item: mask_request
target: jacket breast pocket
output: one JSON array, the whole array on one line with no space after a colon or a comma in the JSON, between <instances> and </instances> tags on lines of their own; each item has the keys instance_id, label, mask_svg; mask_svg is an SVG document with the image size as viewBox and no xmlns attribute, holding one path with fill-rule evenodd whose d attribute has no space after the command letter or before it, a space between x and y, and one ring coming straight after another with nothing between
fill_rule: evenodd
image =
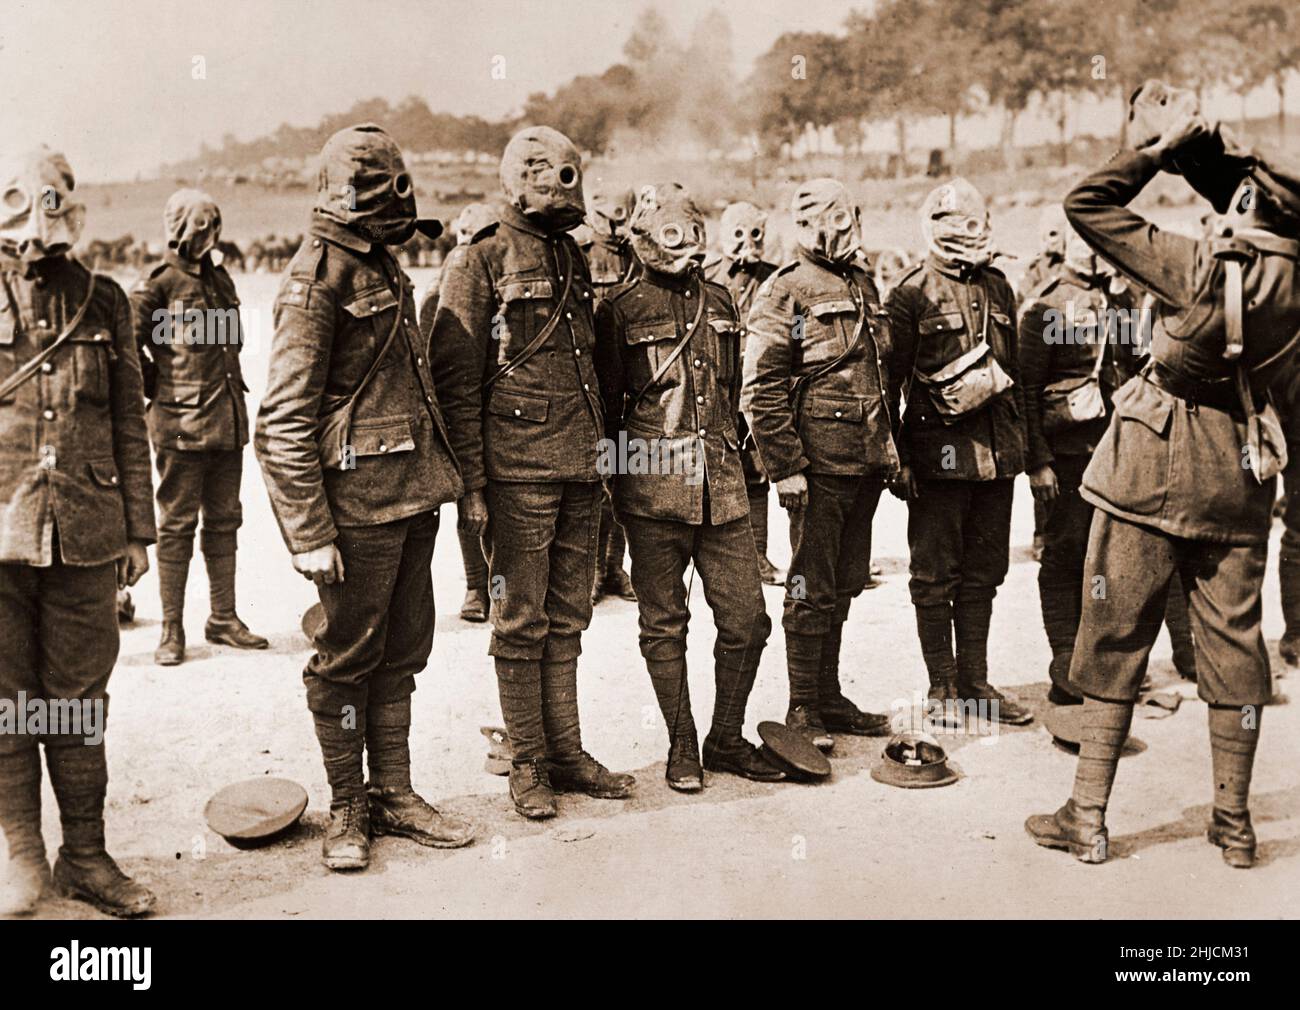
<instances>
[{"instance_id":1,"label":"jacket breast pocket","mask_svg":"<svg viewBox=\"0 0 1300 1010\"><path fill-rule=\"evenodd\" d=\"M69 341L73 364L74 394L76 399L99 405L107 404L110 393L110 369L116 356L110 333L96 329L83 329L74 334Z\"/></svg>"},{"instance_id":2,"label":"jacket breast pocket","mask_svg":"<svg viewBox=\"0 0 1300 1010\"><path fill-rule=\"evenodd\" d=\"M359 325L360 331L366 334L366 348L358 363L357 382L364 375L383 348L395 322L394 313L401 312L397 295L386 287L364 291L344 302L343 308ZM380 364L380 368L388 367L397 361L396 353L388 353Z\"/></svg>"},{"instance_id":3,"label":"jacket breast pocket","mask_svg":"<svg viewBox=\"0 0 1300 1010\"><path fill-rule=\"evenodd\" d=\"M1170 478L1173 414L1176 398L1138 376L1131 380L1114 395L1115 415L1085 475L1085 484L1125 511L1139 515L1151 515L1160 511L1167 499Z\"/></svg>"},{"instance_id":4,"label":"jacket breast pocket","mask_svg":"<svg viewBox=\"0 0 1300 1010\"><path fill-rule=\"evenodd\" d=\"M628 369L634 389L639 389L647 384L664 369L665 365L671 358L679 340L675 320L669 319L658 321L643 321L627 324L625 339L628 350ZM686 356L684 351L661 376L656 384L661 387L679 385L683 382L682 359Z\"/></svg>"},{"instance_id":5,"label":"jacket breast pocket","mask_svg":"<svg viewBox=\"0 0 1300 1010\"><path fill-rule=\"evenodd\" d=\"M739 366L740 346L740 338L738 325L734 320L724 317L709 317L708 322L710 344L709 353L717 363L717 371L718 379L724 386L730 384L737 372Z\"/></svg>"},{"instance_id":6,"label":"jacket breast pocket","mask_svg":"<svg viewBox=\"0 0 1300 1010\"><path fill-rule=\"evenodd\" d=\"M498 312L492 323L493 328L492 337L498 341L498 363L503 364L529 344L546 324L555 293L551 282L547 277L502 278L497 287Z\"/></svg>"},{"instance_id":7,"label":"jacket breast pocket","mask_svg":"<svg viewBox=\"0 0 1300 1010\"><path fill-rule=\"evenodd\" d=\"M834 360L846 349L856 327L857 307L850 298L821 301L808 307L808 318L804 320L804 329L801 354L803 365L816 366Z\"/></svg>"},{"instance_id":8,"label":"jacket breast pocket","mask_svg":"<svg viewBox=\"0 0 1300 1010\"><path fill-rule=\"evenodd\" d=\"M179 411L196 408L201 404L203 385L201 381L191 380L172 379L160 381L154 402L163 408Z\"/></svg>"}]
</instances>

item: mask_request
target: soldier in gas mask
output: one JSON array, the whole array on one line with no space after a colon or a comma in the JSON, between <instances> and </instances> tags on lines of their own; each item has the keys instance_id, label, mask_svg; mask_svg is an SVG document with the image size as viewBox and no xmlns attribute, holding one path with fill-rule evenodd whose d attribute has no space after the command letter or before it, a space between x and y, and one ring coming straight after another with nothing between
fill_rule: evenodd
<instances>
[{"instance_id":1,"label":"soldier in gas mask","mask_svg":"<svg viewBox=\"0 0 1300 1010\"><path fill-rule=\"evenodd\" d=\"M887 368L891 347L887 316L862 257L858 213L843 185L834 179L815 179L801 185L794 195L791 208L798 247L795 260L776 271L759 289L750 314L743 403L761 455L776 485L780 503L790 511L794 545L783 615L790 691L787 722L825 750L833 745L832 733L879 736L889 731L889 717L862 711L842 693L839 668L842 634L852 600L862 592L870 576L871 527L881 493L901 472L895 442L899 413L900 379Z\"/></svg>"},{"instance_id":2,"label":"soldier in gas mask","mask_svg":"<svg viewBox=\"0 0 1300 1010\"><path fill-rule=\"evenodd\" d=\"M607 457L617 515L627 531L640 616L640 645L670 737L666 776L670 788L691 793L704 787L702 768L761 781L778 781L785 776L742 736L746 705L772 624L765 610L740 461L736 428L740 390L739 321L725 287L703 280L699 267L704 254L704 218L682 186L666 182L642 189L631 224L631 240L641 265L634 278L604 299L597 313L598 368L605 405ZM711 729L700 749L687 688L686 642L690 608L685 576L689 566L698 571L718 631L714 648L716 696Z\"/></svg>"},{"instance_id":3,"label":"soldier in gas mask","mask_svg":"<svg viewBox=\"0 0 1300 1010\"><path fill-rule=\"evenodd\" d=\"M460 619L473 623L486 622L492 606L488 583L488 570L480 536L459 527L457 531L465 575L466 593L459 613ZM495 221L492 207L484 203L470 203L462 209L452 226L457 245L451 251L421 299L419 317L422 338L427 341L431 338L434 319L437 311L439 287L448 262L481 231Z\"/></svg>"},{"instance_id":4,"label":"soldier in gas mask","mask_svg":"<svg viewBox=\"0 0 1300 1010\"><path fill-rule=\"evenodd\" d=\"M636 201L632 190L608 187L599 184L587 194L587 225L591 233L591 241L580 244L587 259L597 306L604 296L631 277L637 263L627 236L627 226ZM625 534L615 517L609 495L602 499L601 523L596 578L593 589L593 604L608 595L635 601L635 592L623 564L626 547Z\"/></svg>"},{"instance_id":5,"label":"soldier in gas mask","mask_svg":"<svg viewBox=\"0 0 1300 1010\"><path fill-rule=\"evenodd\" d=\"M491 654L494 658L502 711L513 754L508 786L517 813L534 820L556 816L556 792L580 792L610 800L628 797L634 784L632 776L612 773L583 749L577 697L577 667L582 633L590 623L602 488L596 453L604 421L593 360L592 286L581 251L569 233L585 214L580 156L569 139L547 126L521 130L506 146L499 169L504 199L496 208L498 217L445 266L431 342L434 371L466 485L459 507L462 527L486 539L493 592Z\"/></svg>"},{"instance_id":6,"label":"soldier in gas mask","mask_svg":"<svg viewBox=\"0 0 1300 1010\"><path fill-rule=\"evenodd\" d=\"M10 861L0 891L0 914L29 914L52 879L41 832L41 744L60 814L63 839L52 877L57 890L120 917L151 911L155 896L122 872L104 847L104 809L108 778L103 735L109 679L119 652L116 590L135 583L148 568L146 546L156 539L141 373L127 296L110 277L92 274L68 255L81 234L86 208L73 200L74 176L64 157L43 146L0 165L0 510L0 699L12 713L46 705L47 719L40 731L26 725L0 733L0 826L6 838ZM74 710L82 717L69 726L54 716Z\"/></svg>"},{"instance_id":7,"label":"soldier in gas mask","mask_svg":"<svg viewBox=\"0 0 1300 1010\"><path fill-rule=\"evenodd\" d=\"M703 270L706 278L727 288L741 322L741 348L742 362L746 353L748 316L758 288L776 269L776 265L763 259L767 215L751 203L738 201L724 208L720 223L721 253L706 257ZM760 458L757 445L742 414L737 420L751 521L763 582L770 585L783 585L784 577L767 557L769 483Z\"/></svg>"},{"instance_id":8,"label":"soldier in gas mask","mask_svg":"<svg viewBox=\"0 0 1300 1010\"><path fill-rule=\"evenodd\" d=\"M182 621L187 579L200 512L203 520L202 546L209 582L211 613L204 628L207 641L248 649L266 649L268 640L251 632L235 612L236 533L243 519L240 498L244 447L250 440L240 359L243 339L235 284L223 266L216 265L210 256L221 234L221 211L207 194L185 188L172 195L163 213L167 244L164 260L137 284L131 295L146 393L151 402L147 417L159 475L157 494L159 517L158 565L163 617L162 637L154 659L162 665L176 665L185 659L185 635Z\"/></svg>"},{"instance_id":9,"label":"soldier in gas mask","mask_svg":"<svg viewBox=\"0 0 1300 1010\"><path fill-rule=\"evenodd\" d=\"M436 221L418 221L412 182L396 143L378 126L367 124L338 131L324 144L309 235L291 261L276 298L267 389L259 411L254 447L294 569L315 583L324 613L303 678L333 800L321 858L332 871L367 867L371 835L399 835L433 847L462 847L473 839L473 826L432 807L411 789L409 740L412 692L431 651L434 627L431 563L441 504L461 497L463 483L434 389L424 341L419 336L412 286L391 251L419 230L434 238L441 229ZM363 757L371 774L367 791Z\"/></svg>"}]
</instances>

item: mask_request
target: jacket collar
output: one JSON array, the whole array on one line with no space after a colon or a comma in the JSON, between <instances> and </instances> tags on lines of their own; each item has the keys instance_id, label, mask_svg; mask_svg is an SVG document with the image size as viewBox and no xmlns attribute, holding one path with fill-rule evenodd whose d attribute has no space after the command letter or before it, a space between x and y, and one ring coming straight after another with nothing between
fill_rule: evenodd
<instances>
[{"instance_id":1,"label":"jacket collar","mask_svg":"<svg viewBox=\"0 0 1300 1010\"><path fill-rule=\"evenodd\" d=\"M511 204L502 201L499 206L499 218L501 222L516 230L525 232L546 240L552 240L559 241L566 233L546 231ZM594 241L599 241L598 236Z\"/></svg>"},{"instance_id":2,"label":"jacket collar","mask_svg":"<svg viewBox=\"0 0 1300 1010\"><path fill-rule=\"evenodd\" d=\"M374 247L374 243L342 224L319 214L313 214L310 230L313 235L354 252L361 254L370 253Z\"/></svg>"},{"instance_id":3,"label":"jacket collar","mask_svg":"<svg viewBox=\"0 0 1300 1010\"><path fill-rule=\"evenodd\" d=\"M645 280L655 286L673 291L682 294L703 284L703 277L698 267L690 268L679 275L656 270L642 263L641 275Z\"/></svg>"},{"instance_id":4,"label":"jacket collar","mask_svg":"<svg viewBox=\"0 0 1300 1010\"><path fill-rule=\"evenodd\" d=\"M196 263L180 256L175 250L168 248L164 254L164 261L169 265L193 277L201 277L202 269L202 263Z\"/></svg>"},{"instance_id":5,"label":"jacket collar","mask_svg":"<svg viewBox=\"0 0 1300 1010\"><path fill-rule=\"evenodd\" d=\"M970 282L978 279L979 275L983 272L985 266L978 266L957 262L948 263L930 253L926 259L926 266L935 272L952 279L964 282Z\"/></svg>"}]
</instances>

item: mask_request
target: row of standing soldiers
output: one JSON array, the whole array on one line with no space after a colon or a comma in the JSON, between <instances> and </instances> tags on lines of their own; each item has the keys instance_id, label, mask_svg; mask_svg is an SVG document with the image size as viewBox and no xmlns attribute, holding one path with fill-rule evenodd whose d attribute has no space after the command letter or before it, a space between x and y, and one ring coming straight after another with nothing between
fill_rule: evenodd
<instances>
[{"instance_id":1,"label":"row of standing soldiers","mask_svg":"<svg viewBox=\"0 0 1300 1010\"><path fill-rule=\"evenodd\" d=\"M371 836L389 833L441 848L469 844L474 827L431 806L410 787L411 694L433 646L432 554L441 504L457 501L460 531L482 543L494 591L491 648L511 748L510 797L524 817L555 816L557 792L626 798L634 779L608 770L583 748L575 682L581 639L591 617L605 499L627 537L643 653L668 732L667 784L683 792L702 789L705 770L776 782L786 773L742 735L747 701L769 633L754 522L756 487L770 480L791 516L793 549L783 613L791 696L785 724L826 750L837 733L886 735L889 718L863 711L840 690L839 647L851 602L869 579L871 519L885 489L909 501L910 588L933 702L984 705L999 721L1025 723L1029 711L988 684L987 639L993 598L1007 571L1013 478L1027 470L1036 498L1058 499L1043 598L1059 702L1083 700L1084 732L1074 797L1056 813L1029 818L1031 836L1094 862L1104 859L1109 788L1174 573L1189 600L1200 692L1209 704L1216 793L1210 836L1234 865L1250 865L1256 847L1246 805L1259 713L1271 695L1259 600L1278 447L1269 390L1289 362L1300 317L1296 241L1282 237L1300 214L1300 185L1197 121L1117 158L1070 193L1065 211L1086 246L1159 300L1150 360L1128 379L1101 333L1059 345L1017 318L1015 294L996 267L984 199L962 179L938 187L921 208L927 256L882 299L861 257L859 212L840 183L824 178L798 186L790 206L799 251L778 269L753 252L762 221L748 208L730 212L725 256L704 277L704 218L680 184L646 185L608 234L620 266L594 274L569 232L587 215L579 152L555 130L531 127L512 138L501 160L502 201L448 258L422 334L413 290L390 250L438 224L417 218L412 183L393 140L372 124L341 131L326 143L310 233L288 268L275 303L275 341L253 443L294 568L316 584L324 614L303 679L333 799L322 859L333 870L367 866ZM167 213L172 259L136 291L136 319L122 290L68 258L83 216L65 160L43 148L16 164L8 188L31 198L0 227L0 425L6 430L0 568L0 683L4 696L103 701L117 651L114 590L139 578L157 536L165 599L179 599L199 511L213 594L208 637L242 647L264 647L234 612L233 547L239 520L236 458L248 432L229 314L219 340L204 310L238 306L230 280L206 255L218 211L200 194L178 194ZM49 882L39 817L42 742L65 830L54 878L61 888L118 915L148 912L154 897L119 871L103 847L104 744L53 733L0 736L0 819L11 851L5 905L29 911ZM1213 239L1190 240L1158 230L1125 207L1160 170L1182 173L1225 216ZM714 616L716 703L701 745L686 688L686 630L695 575ZM1084 256L1059 283L1090 295L1110 283ZM145 393L160 479L161 538L154 532ZM177 612L159 647L184 654ZM1239 364L1222 354L1249 333Z\"/></svg>"}]
</instances>

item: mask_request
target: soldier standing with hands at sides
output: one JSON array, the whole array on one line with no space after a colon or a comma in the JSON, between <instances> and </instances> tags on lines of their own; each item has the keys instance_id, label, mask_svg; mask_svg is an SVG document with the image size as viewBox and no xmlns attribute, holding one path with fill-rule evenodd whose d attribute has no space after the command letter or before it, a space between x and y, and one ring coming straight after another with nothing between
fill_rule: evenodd
<instances>
[{"instance_id":1,"label":"soldier standing with hands at sides","mask_svg":"<svg viewBox=\"0 0 1300 1010\"><path fill-rule=\"evenodd\" d=\"M137 284L131 294L146 395L150 402L147 419L159 476L157 495L159 535L157 553L164 626L154 661L167 666L180 664L185 657L184 602L195 532L202 512L202 548L208 573L211 613L204 628L207 641L248 649L266 649L268 640L251 632L235 612L236 534L243 520L240 498L244 448L250 437L240 359L243 337L234 282L224 267L215 264L210 256L221 234L221 213L209 195L185 188L170 197L163 214L167 245L164 260Z\"/></svg>"},{"instance_id":2,"label":"soldier standing with hands at sides","mask_svg":"<svg viewBox=\"0 0 1300 1010\"><path fill-rule=\"evenodd\" d=\"M473 623L482 623L487 621L492 606L488 583L488 569L481 539L478 535L458 526L457 532L466 580L466 594L459 613L460 619ZM447 259L422 298L419 311L419 320L422 337L427 343L430 339L438 305L438 291L448 261L460 254L459 250L494 221L493 209L485 203L470 203L463 208L452 225L457 245L448 254Z\"/></svg>"},{"instance_id":3,"label":"soldier standing with hands at sides","mask_svg":"<svg viewBox=\"0 0 1300 1010\"><path fill-rule=\"evenodd\" d=\"M1033 718L1028 709L998 692L988 681L987 644L993 599L1008 570L1013 481L1026 464L1025 410L1019 376L1015 296L1005 276L993 266L989 213L983 197L968 181L959 178L932 191L920 209L927 258L902 277L886 300L895 348L889 370L901 376L907 401L899 446L909 510L910 586L922 652L930 680L929 698L947 713L958 701L988 703L998 721L1020 725ZM1046 497L1054 476L1045 464L1029 474L1035 498Z\"/></svg>"},{"instance_id":4,"label":"soldier standing with hands at sides","mask_svg":"<svg viewBox=\"0 0 1300 1010\"><path fill-rule=\"evenodd\" d=\"M597 307L606 294L630 278L637 265L626 232L636 198L631 190L606 187L599 184L587 194L587 222L592 234L591 240L581 245L590 273ZM630 601L636 598L630 579L623 566L626 544L625 533L615 518L611 498L607 495L602 498L596 580L593 589L593 603L598 603L604 596L617 596Z\"/></svg>"},{"instance_id":5,"label":"soldier standing with hands at sides","mask_svg":"<svg viewBox=\"0 0 1300 1010\"><path fill-rule=\"evenodd\" d=\"M1262 710L1272 695L1269 663L1261 628L1261 598L1277 473L1287 462L1282 432L1267 389L1286 373L1300 339L1300 167L1240 149L1222 127L1210 128L1195 109L1195 96L1148 81L1132 100L1139 136L1151 142L1117 155L1074 188L1064 202L1070 222L1089 245L1158 300L1149 363L1115 394L1116 413L1083 478L1081 495L1094 506L1084 578L1104 581L1105 594L1086 594L1070 675L1070 684L1084 695L1083 734L1072 797L1055 813L1031 816L1025 826L1038 845L1067 849L1083 862L1103 862L1107 855L1106 808L1150 650L1159 628L1171 575L1179 571L1189 595L1200 695L1208 707L1214 787L1208 838L1234 868L1252 866L1257 844L1248 809L1249 787ZM1215 234L1195 239L1169 233L1127 208L1161 171L1180 175L1224 216Z\"/></svg>"},{"instance_id":6,"label":"soldier standing with hands at sides","mask_svg":"<svg viewBox=\"0 0 1300 1010\"><path fill-rule=\"evenodd\" d=\"M741 355L743 364L747 351L747 320L758 289L776 269L776 265L763 259L767 215L751 203L739 202L728 205L722 213L720 224L722 254L705 258L704 270L706 278L727 288L741 323ZM742 413L736 421L741 444L741 457L750 509L750 516L763 583L771 585L784 585L784 576L767 558L769 481L762 464L756 442Z\"/></svg>"},{"instance_id":7,"label":"soldier standing with hands at sides","mask_svg":"<svg viewBox=\"0 0 1300 1010\"><path fill-rule=\"evenodd\" d=\"M260 408L254 444L275 514L296 570L316 584L324 616L303 678L332 796L322 860L332 870L364 869L369 861L371 835L398 835L432 847L462 847L474 838L471 824L441 813L412 790L410 772L411 694L431 651L434 628L431 564L441 504L459 498L464 488L430 376L425 342L419 337L412 286L391 252L419 230L436 238L438 222L417 219L413 185L397 145L378 125L363 124L334 133L321 150L317 197L307 238L291 261L276 298L267 389ZM369 763L369 788L364 779L363 752Z\"/></svg>"},{"instance_id":8,"label":"soldier standing with hands at sides","mask_svg":"<svg viewBox=\"0 0 1300 1010\"><path fill-rule=\"evenodd\" d=\"M839 673L842 632L853 599L862 592L870 576L871 526L882 490L901 473L894 439L899 415L900 381L886 366L890 348L889 326L875 286L863 265L858 214L844 186L835 179L814 179L797 188L791 205L797 244L796 258L776 271L759 289L749 314L742 403L767 471L776 482L780 503L790 511L795 543L783 615L790 689L787 725L803 732L822 750L833 747L832 733L888 735L889 717L862 711L843 694Z\"/></svg>"},{"instance_id":9,"label":"soldier standing with hands at sides","mask_svg":"<svg viewBox=\"0 0 1300 1010\"><path fill-rule=\"evenodd\" d=\"M569 233L585 214L579 152L565 136L544 126L518 132L506 146L499 171L505 199L496 207L496 220L446 265L431 340L435 377L464 474L465 490L459 508L462 527L485 537L492 585L502 589L492 608L494 628L489 652L494 658L502 711L513 754L508 787L518 814L535 820L557 815L555 792L576 792L617 800L631 795L634 778L610 772L583 749L577 697L577 666L582 634L590 622L602 489L596 454L604 423L593 359L592 289L582 254Z\"/></svg>"},{"instance_id":10,"label":"soldier standing with hands at sides","mask_svg":"<svg viewBox=\"0 0 1300 1010\"><path fill-rule=\"evenodd\" d=\"M125 875L105 850L104 810L108 779L103 733L108 699L107 686L119 652L116 590L135 584L148 568L146 546L156 540L141 374L127 296L111 278L91 273L68 255L84 227L85 206L73 201L75 179L66 159L43 145L0 163L0 482L0 699L16 710L40 699L51 708L70 703L97 709L98 732L50 723L43 734L0 732L0 821L10 858L0 889L0 915L30 914L52 878L41 831L41 744L60 815L63 838L51 882L58 891L119 917L143 915L154 907L154 894Z\"/></svg>"},{"instance_id":11,"label":"soldier standing with hands at sides","mask_svg":"<svg viewBox=\"0 0 1300 1010\"><path fill-rule=\"evenodd\" d=\"M772 625L765 610L739 455L736 427L740 391L739 324L727 289L704 280L700 270L705 241L704 218L685 189L674 182L644 187L631 221L631 240L642 269L601 303L597 313L598 372L605 404L606 469L614 474L614 508L627 533L640 618L640 645L670 738L665 778L672 789L691 793L704 788L700 746L689 700L686 651L689 599L684 577L691 564L698 570L717 629L714 651L716 692L712 726L703 746L703 768L760 781L779 781L785 776L742 736L746 705ZM643 450L645 465L634 464L631 456Z\"/></svg>"}]
</instances>

